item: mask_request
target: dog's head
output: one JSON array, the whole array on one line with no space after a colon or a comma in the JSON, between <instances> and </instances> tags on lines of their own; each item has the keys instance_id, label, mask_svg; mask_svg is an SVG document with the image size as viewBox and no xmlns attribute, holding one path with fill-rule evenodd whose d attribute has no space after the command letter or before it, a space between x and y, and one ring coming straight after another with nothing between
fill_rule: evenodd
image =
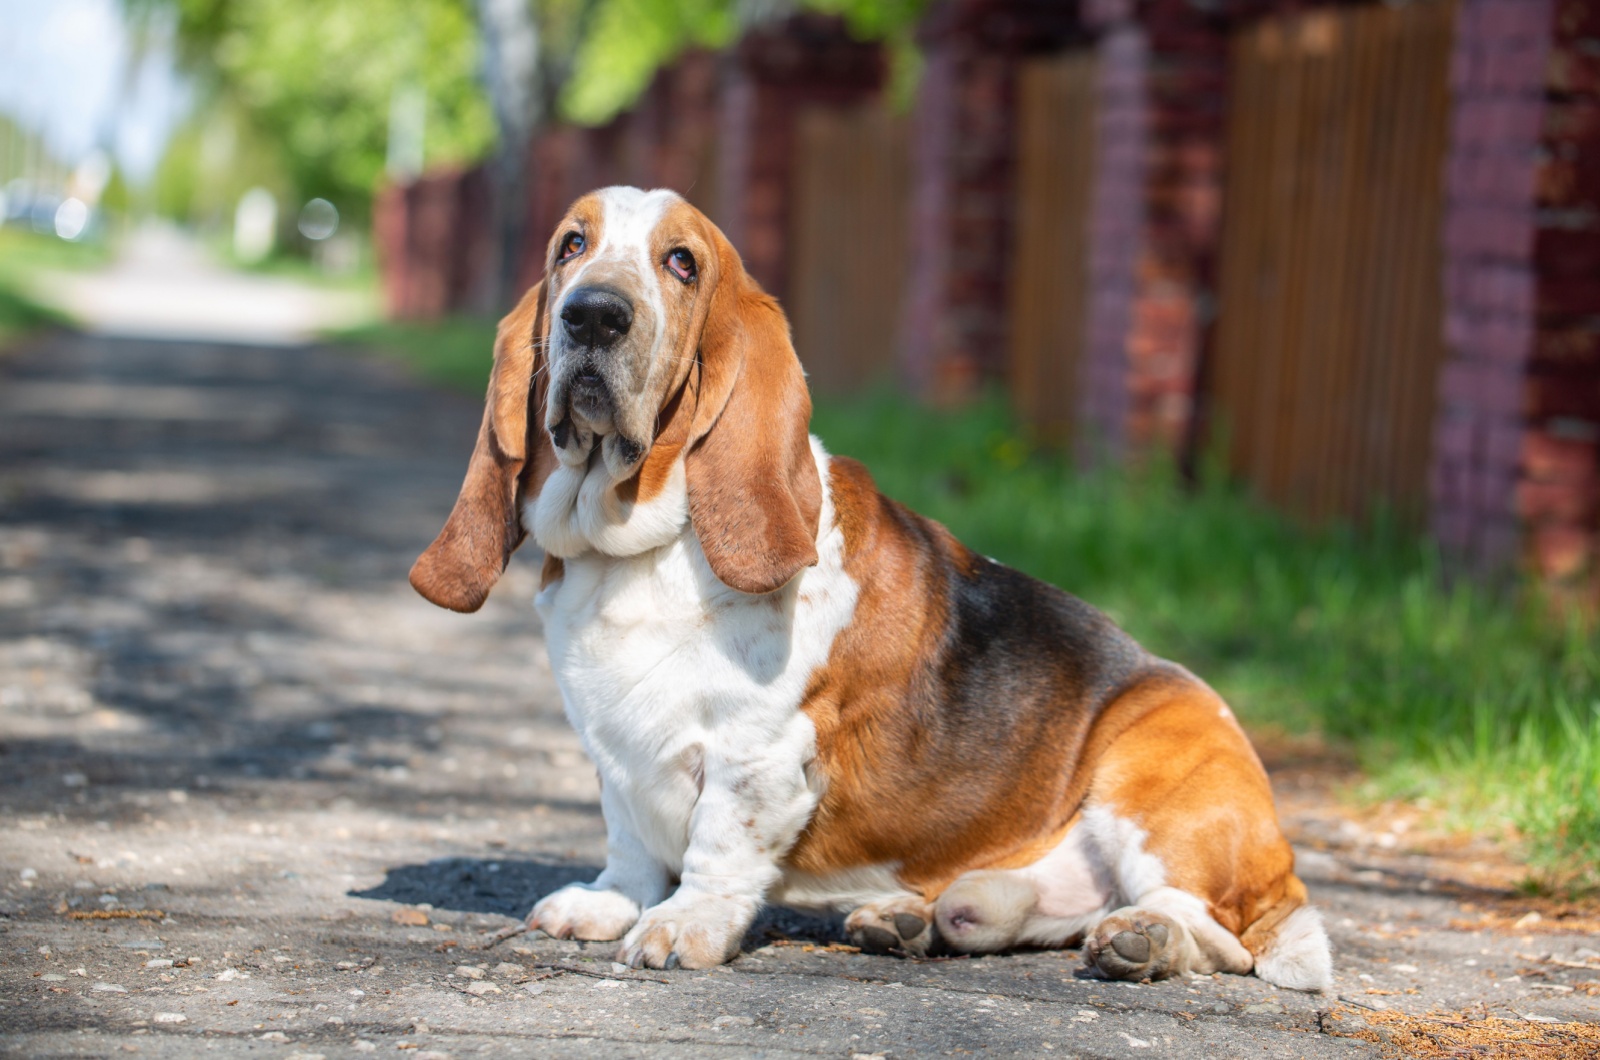
<instances>
[{"instance_id":1,"label":"dog's head","mask_svg":"<svg viewBox=\"0 0 1600 1060\"><path fill-rule=\"evenodd\" d=\"M412 568L411 583L428 600L456 611L478 610L526 533L521 515L559 465L605 474L626 503L666 478L680 458L685 464L690 519L712 571L729 587L752 593L773 591L813 562L822 490L808 440L810 399L781 308L746 273L738 254L711 221L673 192L612 187L576 201L550 238L545 276L500 323L483 422L459 498L443 530Z\"/></svg>"}]
</instances>

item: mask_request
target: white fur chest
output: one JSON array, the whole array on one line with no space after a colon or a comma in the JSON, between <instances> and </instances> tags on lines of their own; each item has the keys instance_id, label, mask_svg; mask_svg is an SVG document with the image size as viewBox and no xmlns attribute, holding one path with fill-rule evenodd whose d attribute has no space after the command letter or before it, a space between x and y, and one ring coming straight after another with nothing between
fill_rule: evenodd
<instances>
[{"instance_id":1,"label":"white fur chest","mask_svg":"<svg viewBox=\"0 0 1600 1060\"><path fill-rule=\"evenodd\" d=\"M756 597L727 588L710 570L686 514L670 542L625 556L572 548L561 578L542 591L535 602L545 621L548 649L569 717L602 777L607 816L623 812L627 828L669 872L681 873L693 817L698 831L704 817L725 802L731 824L757 834L769 857L787 848L810 817L819 794L808 781L806 767L814 754L814 730L800 706L811 673L826 662L834 637L851 619L857 588L843 569L843 541L825 497L818 543L819 561L777 592ZM827 483L827 455L814 445L823 482Z\"/></svg>"}]
</instances>

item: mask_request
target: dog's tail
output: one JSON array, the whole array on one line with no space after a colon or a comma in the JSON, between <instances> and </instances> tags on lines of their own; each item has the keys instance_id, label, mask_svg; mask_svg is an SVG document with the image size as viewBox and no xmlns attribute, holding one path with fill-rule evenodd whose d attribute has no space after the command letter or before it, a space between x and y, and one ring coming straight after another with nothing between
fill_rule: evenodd
<instances>
[{"instance_id":1,"label":"dog's tail","mask_svg":"<svg viewBox=\"0 0 1600 1060\"><path fill-rule=\"evenodd\" d=\"M1291 893L1247 929L1240 940L1255 958L1254 971L1257 977L1280 987L1304 991L1322 991L1332 986L1331 945L1318 910L1306 903L1304 886L1291 887Z\"/></svg>"}]
</instances>

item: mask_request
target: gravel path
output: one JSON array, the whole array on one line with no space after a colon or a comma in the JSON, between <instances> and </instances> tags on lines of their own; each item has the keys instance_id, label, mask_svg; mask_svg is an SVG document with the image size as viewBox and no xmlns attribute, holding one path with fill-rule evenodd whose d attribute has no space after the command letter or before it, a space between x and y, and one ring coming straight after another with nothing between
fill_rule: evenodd
<instances>
[{"instance_id":1,"label":"gravel path","mask_svg":"<svg viewBox=\"0 0 1600 1060\"><path fill-rule=\"evenodd\" d=\"M1307 876L1335 937L1338 984L1333 996L1300 996L1236 976L1138 986L1079 978L1077 952L918 962L848 953L830 924L777 914L756 926L739 960L713 972L632 973L611 965L612 947L518 937L484 948L544 891L594 873L604 846L593 775L563 719L530 605L538 564L523 555L480 615L452 616L417 599L404 581L409 562L437 529L454 495L480 412L473 402L411 384L391 366L324 349L119 340L61 334L0 358L0 1051L17 1056L345 1056L354 1054L612 1056L1368 1056L1423 1040L1398 1013L1465 1012L1474 1034L1508 1026L1552 1043L1535 1055L1556 1056L1600 1023L1600 943L1551 911L1532 919L1514 899L1452 883L1453 865L1406 851L1405 837L1348 820L1293 768L1276 777Z\"/></svg>"}]
</instances>

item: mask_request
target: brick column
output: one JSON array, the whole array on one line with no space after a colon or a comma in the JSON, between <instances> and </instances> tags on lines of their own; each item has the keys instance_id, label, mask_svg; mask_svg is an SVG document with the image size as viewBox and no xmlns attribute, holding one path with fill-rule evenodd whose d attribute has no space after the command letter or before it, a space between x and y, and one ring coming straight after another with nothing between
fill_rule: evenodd
<instances>
[{"instance_id":1,"label":"brick column","mask_svg":"<svg viewBox=\"0 0 1600 1060\"><path fill-rule=\"evenodd\" d=\"M1085 36L1074 5L1043 0L947 0L933 8L918 31L926 59L913 122L912 260L903 318L901 359L905 375L920 392L946 398L964 395L983 377L998 378L1004 370L1008 333L1005 316L1012 236L1014 195L1016 78L1018 60L1029 54L1058 50Z\"/></svg>"},{"instance_id":2,"label":"brick column","mask_svg":"<svg viewBox=\"0 0 1600 1060\"><path fill-rule=\"evenodd\" d=\"M1110 27L1097 45L1098 69L1096 135L1090 227L1090 282L1083 363L1080 367L1077 450L1083 463L1118 459L1126 446L1131 405L1129 344L1136 293L1137 267L1145 210L1147 37L1141 28L1127 20L1131 5L1127 0L1102 1L1086 9L1084 15Z\"/></svg>"},{"instance_id":3,"label":"brick column","mask_svg":"<svg viewBox=\"0 0 1600 1060\"><path fill-rule=\"evenodd\" d=\"M1143 211L1128 348L1129 365L1127 439L1135 447L1156 445L1184 455L1194 436L1197 391L1203 375L1202 352L1214 309L1215 261L1221 235L1229 23L1204 7L1184 0L1156 0L1141 7L1139 18L1147 38Z\"/></svg>"},{"instance_id":4,"label":"brick column","mask_svg":"<svg viewBox=\"0 0 1600 1060\"><path fill-rule=\"evenodd\" d=\"M716 211L721 227L742 253L747 268L768 291L782 298L787 289L789 218L796 125L801 108L811 105L844 106L869 97L882 90L886 69L881 45L851 40L839 18L804 13L751 31L736 45L728 59L720 119L720 155Z\"/></svg>"},{"instance_id":5,"label":"brick column","mask_svg":"<svg viewBox=\"0 0 1600 1060\"><path fill-rule=\"evenodd\" d=\"M1445 244L1446 361L1440 373L1431 482L1433 532L1445 552L1483 574L1505 568L1517 554L1520 534L1515 499L1519 465L1530 442L1536 479L1550 472L1539 469L1541 445L1525 432L1526 381L1537 328L1535 238L1540 220L1534 198L1546 64L1552 24L1551 0L1462 0L1459 7L1451 78L1454 111L1446 179ZM1542 518L1531 506L1525 514Z\"/></svg>"}]
</instances>

